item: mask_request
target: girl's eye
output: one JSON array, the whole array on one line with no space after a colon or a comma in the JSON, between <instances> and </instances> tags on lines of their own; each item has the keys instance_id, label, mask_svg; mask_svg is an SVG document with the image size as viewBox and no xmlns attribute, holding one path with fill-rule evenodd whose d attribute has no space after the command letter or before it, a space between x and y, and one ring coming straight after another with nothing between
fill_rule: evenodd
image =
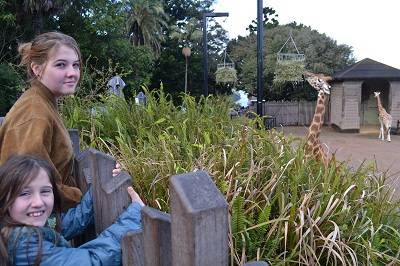
<instances>
[{"instance_id":1,"label":"girl's eye","mask_svg":"<svg viewBox=\"0 0 400 266\"><path fill-rule=\"evenodd\" d=\"M24 191L20 193L19 196L22 197L29 196L30 194L30 192L26 191Z\"/></svg>"},{"instance_id":2,"label":"girl's eye","mask_svg":"<svg viewBox=\"0 0 400 266\"><path fill-rule=\"evenodd\" d=\"M65 67L65 63L60 63L56 64L56 67L63 68Z\"/></svg>"},{"instance_id":3,"label":"girl's eye","mask_svg":"<svg viewBox=\"0 0 400 266\"><path fill-rule=\"evenodd\" d=\"M73 63L73 68L76 69L80 69L80 64L79 63L75 63L74 65Z\"/></svg>"},{"instance_id":4,"label":"girl's eye","mask_svg":"<svg viewBox=\"0 0 400 266\"><path fill-rule=\"evenodd\" d=\"M41 193L44 194L48 194L52 193L52 189L44 189L46 190L42 190Z\"/></svg>"}]
</instances>

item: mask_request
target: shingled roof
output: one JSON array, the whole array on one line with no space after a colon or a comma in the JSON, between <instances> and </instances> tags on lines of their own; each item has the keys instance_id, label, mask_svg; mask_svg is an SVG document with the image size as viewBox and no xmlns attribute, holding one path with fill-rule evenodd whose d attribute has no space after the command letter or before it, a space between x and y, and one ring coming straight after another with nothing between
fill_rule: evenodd
<instances>
[{"instance_id":1,"label":"shingled roof","mask_svg":"<svg viewBox=\"0 0 400 266\"><path fill-rule=\"evenodd\" d=\"M384 64L373 60L369 58L366 58L356 63L341 71L334 73L333 78L335 80L355 80L364 79L379 78L391 80L400 80L400 70L398 69Z\"/></svg>"}]
</instances>

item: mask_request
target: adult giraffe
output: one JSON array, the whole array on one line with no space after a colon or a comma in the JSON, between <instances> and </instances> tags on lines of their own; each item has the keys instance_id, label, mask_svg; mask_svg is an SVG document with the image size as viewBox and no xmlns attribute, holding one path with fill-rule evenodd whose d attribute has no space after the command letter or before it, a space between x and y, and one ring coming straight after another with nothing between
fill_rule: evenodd
<instances>
[{"instance_id":1,"label":"adult giraffe","mask_svg":"<svg viewBox=\"0 0 400 266\"><path fill-rule=\"evenodd\" d=\"M380 92L374 92L374 97L378 98L377 99L377 103L379 115L380 128L379 139L384 140L384 129L385 129L387 136L387 141L389 142L391 141L390 132L392 121L392 116L388 113L387 112L383 106L382 106L380 98Z\"/></svg>"},{"instance_id":2,"label":"adult giraffe","mask_svg":"<svg viewBox=\"0 0 400 266\"><path fill-rule=\"evenodd\" d=\"M309 128L309 131L307 137L307 141L305 145L305 159L308 160L312 158L322 161L327 168L329 161L328 157L322 146L319 138L322 126L324 121L325 109L325 104L327 97L330 93L331 86L327 83L333 78L320 74L316 74L309 72L305 72L304 76L307 81L312 87L318 91L317 105L315 111L312 122Z\"/></svg>"}]
</instances>

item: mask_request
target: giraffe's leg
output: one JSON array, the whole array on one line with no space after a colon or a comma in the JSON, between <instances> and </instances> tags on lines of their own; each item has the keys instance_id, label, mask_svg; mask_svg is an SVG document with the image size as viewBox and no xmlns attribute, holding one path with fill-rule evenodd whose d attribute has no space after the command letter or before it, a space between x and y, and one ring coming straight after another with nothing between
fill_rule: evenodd
<instances>
[{"instance_id":1,"label":"giraffe's leg","mask_svg":"<svg viewBox=\"0 0 400 266\"><path fill-rule=\"evenodd\" d=\"M387 141L390 142L391 142L390 129L391 129L390 125L387 129Z\"/></svg>"},{"instance_id":2,"label":"giraffe's leg","mask_svg":"<svg viewBox=\"0 0 400 266\"><path fill-rule=\"evenodd\" d=\"M380 132L379 137L383 142L384 138L384 129L382 121L380 123L381 127L380 125Z\"/></svg>"}]
</instances>

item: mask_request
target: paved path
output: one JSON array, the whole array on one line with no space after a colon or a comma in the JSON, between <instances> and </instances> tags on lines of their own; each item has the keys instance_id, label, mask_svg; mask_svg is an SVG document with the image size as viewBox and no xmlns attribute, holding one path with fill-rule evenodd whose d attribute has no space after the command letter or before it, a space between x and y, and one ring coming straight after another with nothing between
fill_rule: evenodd
<instances>
[{"instance_id":1,"label":"paved path","mask_svg":"<svg viewBox=\"0 0 400 266\"><path fill-rule=\"evenodd\" d=\"M364 160L377 162L378 171L384 171L388 170L390 177L390 182L387 182L396 188L396 196L400 199L400 135L392 135L392 141L390 142L378 140L379 131L375 128L363 131L362 133L341 133L329 127L323 127L320 140L328 146L331 152L336 152L336 158L339 160L349 160L349 165L353 167L358 167ZM291 134L295 136L304 137L307 135L308 129L307 127L285 127L280 129L286 134Z\"/></svg>"}]
</instances>

